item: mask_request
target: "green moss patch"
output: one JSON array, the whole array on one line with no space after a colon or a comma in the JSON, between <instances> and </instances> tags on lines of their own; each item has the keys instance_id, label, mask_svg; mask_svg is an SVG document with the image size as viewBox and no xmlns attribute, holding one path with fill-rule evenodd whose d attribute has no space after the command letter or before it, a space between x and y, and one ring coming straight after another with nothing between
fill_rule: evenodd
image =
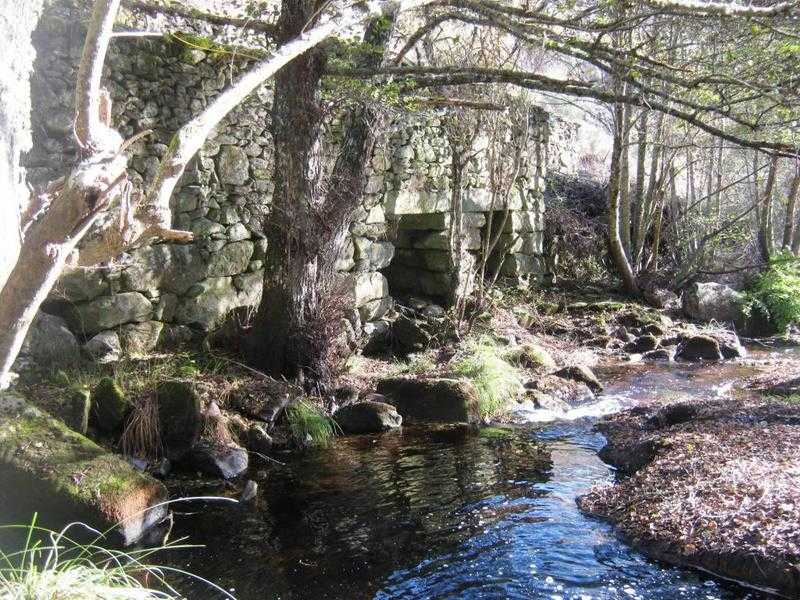
<instances>
[{"instance_id":1,"label":"green moss patch","mask_svg":"<svg viewBox=\"0 0 800 600\"><path fill-rule=\"evenodd\" d=\"M90 440L69 428L61 421L34 407L17 394L5 393L0 397L0 482L15 482L20 496L16 502L33 512L58 513L68 520L84 520L102 530L116 528L126 543L134 542L148 526L165 514L165 509L149 510L153 505L166 500L167 492L162 484L145 474L135 470L121 457L107 452ZM15 491L3 485L6 495Z\"/></svg>"}]
</instances>

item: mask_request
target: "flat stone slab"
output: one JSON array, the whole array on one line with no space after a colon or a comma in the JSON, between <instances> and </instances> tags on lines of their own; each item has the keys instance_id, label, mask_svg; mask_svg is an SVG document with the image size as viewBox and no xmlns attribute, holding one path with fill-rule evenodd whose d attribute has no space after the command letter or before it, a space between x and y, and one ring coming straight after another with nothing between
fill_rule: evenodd
<instances>
[{"instance_id":1,"label":"flat stone slab","mask_svg":"<svg viewBox=\"0 0 800 600\"><path fill-rule=\"evenodd\" d=\"M12 392L0 392L0 503L4 520L10 517L22 524L29 523L34 512L38 513L41 521L55 529L77 520L103 532L113 532L125 546L134 543L167 515L167 506L157 506L169 497L165 486L148 475L135 470L122 457L108 452L87 438L69 429L64 423L30 404L21 396Z\"/></svg>"}]
</instances>

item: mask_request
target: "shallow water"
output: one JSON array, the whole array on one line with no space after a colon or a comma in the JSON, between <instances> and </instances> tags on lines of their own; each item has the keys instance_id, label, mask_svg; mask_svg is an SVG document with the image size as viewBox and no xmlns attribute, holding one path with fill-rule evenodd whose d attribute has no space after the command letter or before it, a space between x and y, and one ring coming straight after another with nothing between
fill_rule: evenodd
<instances>
[{"instance_id":1,"label":"shallow water","mask_svg":"<svg viewBox=\"0 0 800 600\"><path fill-rule=\"evenodd\" d=\"M384 435L341 438L329 449L311 453L265 472L257 505L250 508L220 504L179 508L192 514L178 514L173 537L184 535L206 548L183 551L173 557L175 563L221 584L241 600L273 598L393 598L699 599L757 599L765 596L699 573L651 562L616 539L609 525L580 514L574 500L593 485L612 481L615 473L596 457L604 438L592 431L591 409L577 419L529 424L506 434L489 429L480 434L412 429ZM607 412L660 397L717 396L728 394L738 378L751 374L754 368L733 365L693 366L662 366L629 364L597 371L609 383L594 412ZM186 492L220 493L225 491L211 486L201 489L186 487ZM191 597L221 598L205 589Z\"/></svg>"}]
</instances>

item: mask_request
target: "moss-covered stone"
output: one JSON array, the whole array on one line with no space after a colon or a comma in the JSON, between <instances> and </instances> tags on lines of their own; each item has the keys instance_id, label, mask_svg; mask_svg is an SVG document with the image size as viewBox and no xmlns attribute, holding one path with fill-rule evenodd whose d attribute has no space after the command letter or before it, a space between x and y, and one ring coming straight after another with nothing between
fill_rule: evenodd
<instances>
[{"instance_id":1,"label":"moss-covered stone","mask_svg":"<svg viewBox=\"0 0 800 600\"><path fill-rule=\"evenodd\" d=\"M525 368L537 368L552 369L556 367L555 361L547 350L537 344L531 343L525 343L510 349L506 356L506 360L515 365Z\"/></svg>"},{"instance_id":2,"label":"moss-covered stone","mask_svg":"<svg viewBox=\"0 0 800 600\"><path fill-rule=\"evenodd\" d=\"M177 380L169 380L160 384L156 390L156 395L158 406L158 416L161 441L170 458L177 459L185 455L198 440L202 431L203 421L201 400L192 386L185 382Z\"/></svg>"},{"instance_id":3,"label":"moss-covered stone","mask_svg":"<svg viewBox=\"0 0 800 600\"><path fill-rule=\"evenodd\" d=\"M31 405L22 396L4 391L0 396L0 503L3 520L13 519L17 522L29 522L34 512L39 513L45 525L59 527L74 521L84 522L100 531L115 531L126 545L135 542L151 527L166 516L166 506L154 506L166 500L167 492L163 485L149 476L134 469L121 457L107 452L89 439L70 429L61 421Z\"/></svg>"},{"instance_id":4,"label":"moss-covered stone","mask_svg":"<svg viewBox=\"0 0 800 600\"><path fill-rule=\"evenodd\" d=\"M114 432L120 428L132 407L119 383L109 377L103 377L91 392L92 404L92 415L93 421L98 428L106 432Z\"/></svg>"},{"instance_id":5,"label":"moss-covered stone","mask_svg":"<svg viewBox=\"0 0 800 600\"><path fill-rule=\"evenodd\" d=\"M384 394L392 405L393 404L405 423L435 422L456 423L478 423L481 419L479 398L476 388L471 382L453 379L429 379L390 378L380 381L377 387L378 393Z\"/></svg>"},{"instance_id":6,"label":"moss-covered stone","mask_svg":"<svg viewBox=\"0 0 800 600\"><path fill-rule=\"evenodd\" d=\"M91 395L88 389L84 388L76 388L71 392L64 418L66 424L75 431L84 435L86 434L88 427L91 405Z\"/></svg>"}]
</instances>

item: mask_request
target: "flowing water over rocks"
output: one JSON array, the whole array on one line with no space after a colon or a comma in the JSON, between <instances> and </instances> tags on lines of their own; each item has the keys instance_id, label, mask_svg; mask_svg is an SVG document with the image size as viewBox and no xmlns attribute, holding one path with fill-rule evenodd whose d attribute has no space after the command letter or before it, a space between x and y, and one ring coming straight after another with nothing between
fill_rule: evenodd
<instances>
[{"instance_id":1,"label":"flowing water over rocks","mask_svg":"<svg viewBox=\"0 0 800 600\"><path fill-rule=\"evenodd\" d=\"M755 599L767 596L699 573L654 563L616 539L610 525L581 514L574 500L595 484L612 481L615 473L596 456L605 439L592 429L596 416L659 397L716 397L728 394L738 379L753 374L756 368L732 364L700 365L625 365L599 371L607 389L595 404L569 415L575 419L554 421L545 411L527 415L530 422L510 430L490 428L477 433L460 429L405 429L383 435L340 438L331 448L307 454L284 465L265 468L258 502L246 508L209 504L177 516L175 535L190 535L191 541L206 547L175 554L176 563L221 584L241 600L269 598L410 598L690 599ZM187 483L185 493L226 493L211 486L200 490Z\"/></svg>"}]
</instances>

